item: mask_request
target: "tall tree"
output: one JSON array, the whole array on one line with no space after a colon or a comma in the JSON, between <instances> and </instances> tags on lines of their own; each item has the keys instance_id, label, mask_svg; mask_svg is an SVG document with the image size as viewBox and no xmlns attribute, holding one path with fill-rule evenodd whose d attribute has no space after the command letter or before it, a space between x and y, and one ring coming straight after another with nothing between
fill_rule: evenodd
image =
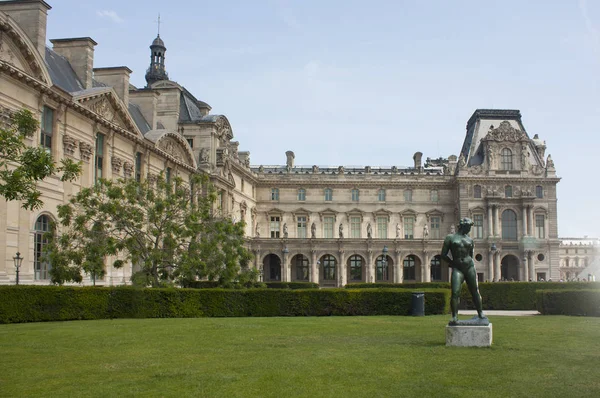
<instances>
[{"instance_id":1,"label":"tall tree","mask_svg":"<svg viewBox=\"0 0 600 398\"><path fill-rule=\"evenodd\" d=\"M147 180L141 183L131 179L114 181L101 180L93 187L83 189L66 204L58 207L59 225L51 234L48 256L52 264L51 277L54 284L69 281L81 282L83 272L98 277L104 275L104 260L110 256L117 259L111 265L117 269L130 262L137 271L133 275L134 282L142 285L159 286L175 282L183 285L193 280L207 278L226 285L236 282L247 282L256 280L256 272L249 269L248 264L252 254L244 247L244 222L234 223L230 218L216 217L212 211L216 196L206 177L194 175L189 185L177 178L172 182L167 181L161 174L153 184Z\"/></svg>"},{"instance_id":2,"label":"tall tree","mask_svg":"<svg viewBox=\"0 0 600 398\"><path fill-rule=\"evenodd\" d=\"M8 201L21 200L23 208L31 210L40 208L43 204L40 198L41 194L37 187L38 182L52 175L62 173L60 180L65 181L73 181L81 174L81 164L68 158L62 159L60 167L55 164L49 151L40 146L28 147L25 142L27 138L31 138L39 129L39 124L30 111L24 109L12 113L8 125L0 128L0 195Z\"/></svg>"}]
</instances>

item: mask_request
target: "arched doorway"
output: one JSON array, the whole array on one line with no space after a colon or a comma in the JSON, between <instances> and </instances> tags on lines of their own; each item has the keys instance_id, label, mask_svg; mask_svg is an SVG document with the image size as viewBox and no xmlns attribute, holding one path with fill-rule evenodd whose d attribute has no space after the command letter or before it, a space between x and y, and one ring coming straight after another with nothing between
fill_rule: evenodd
<instances>
[{"instance_id":1,"label":"arched doorway","mask_svg":"<svg viewBox=\"0 0 600 398\"><path fill-rule=\"evenodd\" d=\"M264 258L263 263L263 279L265 282L274 281L281 281L281 259L275 254L269 254Z\"/></svg>"},{"instance_id":2,"label":"arched doorway","mask_svg":"<svg viewBox=\"0 0 600 398\"><path fill-rule=\"evenodd\" d=\"M404 258L403 265L403 281L412 281L410 282L417 281L420 277L420 267L421 263L419 258L414 255L409 255Z\"/></svg>"},{"instance_id":3,"label":"arched doorway","mask_svg":"<svg viewBox=\"0 0 600 398\"><path fill-rule=\"evenodd\" d=\"M301 254L298 254L293 257L291 262L292 270L292 277L294 281L309 281L310 270L309 265L309 261L307 257Z\"/></svg>"},{"instance_id":4,"label":"arched doorway","mask_svg":"<svg viewBox=\"0 0 600 398\"><path fill-rule=\"evenodd\" d=\"M449 277L449 269L448 265L442 263L440 255L436 255L431 259L430 264L430 274L432 282L448 282L449 280L448 275Z\"/></svg>"},{"instance_id":5,"label":"arched doorway","mask_svg":"<svg viewBox=\"0 0 600 398\"><path fill-rule=\"evenodd\" d=\"M359 255L353 255L348 258L347 262L348 278L348 283L365 282L365 278L364 267L365 261L363 257Z\"/></svg>"},{"instance_id":6,"label":"arched doorway","mask_svg":"<svg viewBox=\"0 0 600 398\"><path fill-rule=\"evenodd\" d=\"M386 255L384 263L384 257L385 256L381 255L376 258L375 277L376 282L393 282L393 266L394 264L392 258Z\"/></svg>"},{"instance_id":7,"label":"arched doorway","mask_svg":"<svg viewBox=\"0 0 600 398\"><path fill-rule=\"evenodd\" d=\"M501 279L505 281L520 281L519 272L519 261L517 257L513 255L508 255L503 257L501 261Z\"/></svg>"},{"instance_id":8,"label":"arched doorway","mask_svg":"<svg viewBox=\"0 0 600 398\"><path fill-rule=\"evenodd\" d=\"M335 285L337 281L337 274L336 270L337 266L337 262L336 258L332 255L327 254L321 257L320 262L320 270L321 280L323 284L330 285Z\"/></svg>"}]
</instances>

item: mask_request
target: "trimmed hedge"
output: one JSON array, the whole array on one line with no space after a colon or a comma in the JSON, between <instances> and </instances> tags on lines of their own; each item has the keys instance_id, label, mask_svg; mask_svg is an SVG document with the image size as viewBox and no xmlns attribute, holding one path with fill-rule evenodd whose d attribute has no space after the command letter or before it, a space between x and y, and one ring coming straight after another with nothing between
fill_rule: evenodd
<instances>
[{"instance_id":1,"label":"trimmed hedge","mask_svg":"<svg viewBox=\"0 0 600 398\"><path fill-rule=\"evenodd\" d=\"M362 290L340 289L309 289L303 290L281 289L138 289L130 287L69 287L47 286L1 286L0 291L0 323L8 323L73 320L84 319L198 317L293 316L366 315L409 315L412 293L408 290L392 289ZM450 293L448 289L425 289L425 311L427 315L448 313Z\"/></svg>"},{"instance_id":2,"label":"trimmed hedge","mask_svg":"<svg viewBox=\"0 0 600 398\"><path fill-rule=\"evenodd\" d=\"M580 290L584 289L591 290L595 289L600 290L600 282L493 282L479 283L480 293L482 297L483 310L536 310L536 292L542 290ZM428 283L387 284L377 283L369 283L351 284L346 287L358 289L377 288L385 284L387 288L413 289L420 287L445 288L450 288L449 282L433 282ZM474 309L470 293L467 288L466 284L463 284L461 294L461 308Z\"/></svg>"},{"instance_id":3,"label":"trimmed hedge","mask_svg":"<svg viewBox=\"0 0 600 398\"><path fill-rule=\"evenodd\" d=\"M311 282L265 282L266 288L281 289L319 289L319 284Z\"/></svg>"},{"instance_id":4,"label":"trimmed hedge","mask_svg":"<svg viewBox=\"0 0 600 398\"><path fill-rule=\"evenodd\" d=\"M600 317L600 290L569 290L563 289L561 290L539 290L536 292L537 300L537 310L544 315L566 315L587 316Z\"/></svg>"},{"instance_id":5,"label":"trimmed hedge","mask_svg":"<svg viewBox=\"0 0 600 398\"><path fill-rule=\"evenodd\" d=\"M451 289L451 286L449 282L416 282L412 283L350 283L344 286L348 289L359 289L382 288L386 289L389 288L415 289L424 288L430 289L433 288Z\"/></svg>"}]
</instances>

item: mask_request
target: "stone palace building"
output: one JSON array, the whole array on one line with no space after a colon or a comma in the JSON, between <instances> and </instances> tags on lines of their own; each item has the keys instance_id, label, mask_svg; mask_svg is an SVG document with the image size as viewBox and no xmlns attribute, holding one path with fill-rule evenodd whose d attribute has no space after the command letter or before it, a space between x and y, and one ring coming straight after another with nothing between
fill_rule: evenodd
<instances>
[{"instance_id":1,"label":"stone palace building","mask_svg":"<svg viewBox=\"0 0 600 398\"><path fill-rule=\"evenodd\" d=\"M101 178L153 179L159 172L188 179L191 173L207 173L219 191L216 212L246 222L247 244L264 281L314 281L323 286L340 286L354 282L448 281L449 269L442 266L439 255L444 237L463 216L475 221L471 234L475 242L474 256L480 281L558 279L563 276L557 225L557 173L544 141L526 131L519 110L477 109L467 121L465 137L458 155L432 159L417 151L407 166L296 166L294 152L287 151L284 165L251 165L249 152L240 151L226 116L211 114L211 107L168 76L165 61L167 47L159 35L151 42L145 87L134 87L129 81L131 70L125 66L99 67L94 66L94 49L97 43L89 37L51 39L47 47L46 26L50 5L41 0L0 1L0 104L3 118L11 112L25 107L39 116L41 131L29 144L46 146L56 159L67 157L83 162L84 174L73 184L50 178L40 184L45 205L40 211L24 211L18 202L7 202L0 198L0 271L0 284L15 283L14 255L19 251L24 258L20 274L21 283L48 284L51 265L41 260L45 242L43 235L56 215L56 206L68 200L71 194ZM132 271L131 265L118 270L108 267L103 284L127 284Z\"/></svg>"}]
</instances>

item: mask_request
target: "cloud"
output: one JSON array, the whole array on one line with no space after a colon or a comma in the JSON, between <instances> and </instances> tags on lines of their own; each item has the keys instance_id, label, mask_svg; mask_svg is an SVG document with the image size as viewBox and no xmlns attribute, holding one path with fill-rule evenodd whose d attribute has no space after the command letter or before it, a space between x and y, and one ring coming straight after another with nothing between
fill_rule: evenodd
<instances>
[{"instance_id":1,"label":"cloud","mask_svg":"<svg viewBox=\"0 0 600 398\"><path fill-rule=\"evenodd\" d=\"M121 23L125 21L114 11L112 10L104 10L102 11L97 11L97 15L102 18L106 17L110 19L115 23Z\"/></svg>"}]
</instances>

